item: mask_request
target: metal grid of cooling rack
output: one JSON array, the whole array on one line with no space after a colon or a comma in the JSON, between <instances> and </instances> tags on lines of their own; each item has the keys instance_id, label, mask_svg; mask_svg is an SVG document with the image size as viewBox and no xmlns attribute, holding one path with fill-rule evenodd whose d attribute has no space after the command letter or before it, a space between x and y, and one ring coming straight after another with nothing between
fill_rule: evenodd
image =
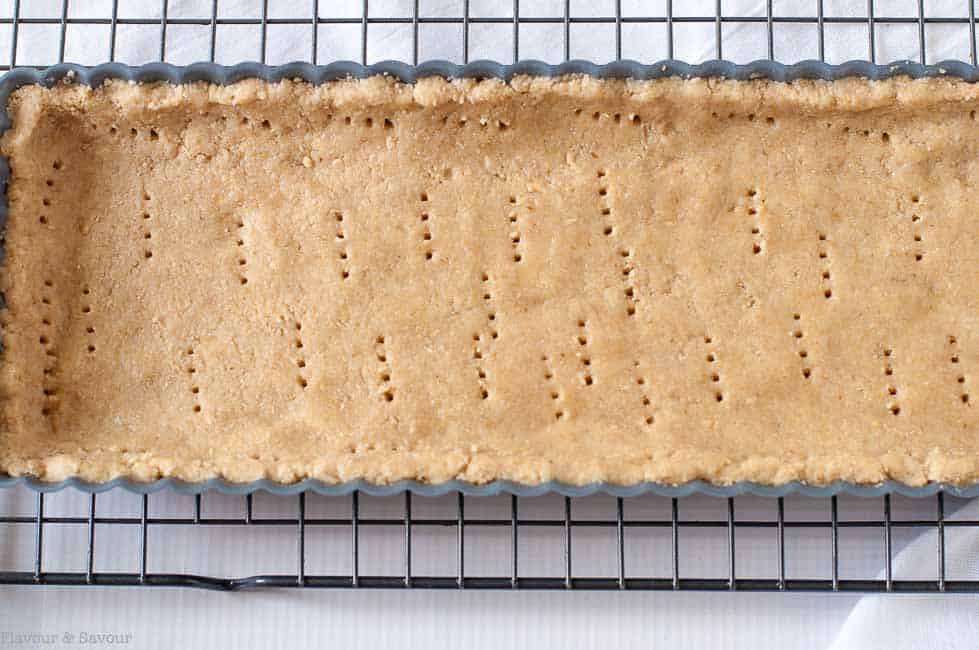
<instances>
[{"instance_id":1,"label":"metal grid of cooling rack","mask_svg":"<svg viewBox=\"0 0 979 650\"><path fill-rule=\"evenodd\" d=\"M159 585L230 589L269 587L515 589L710 590L979 592L979 579L951 572L946 557L950 537L979 530L979 517L956 515L967 511L966 501L942 494L926 499L833 497L826 499L740 497L727 499L644 497L422 497L410 494L384 499L377 513L367 506L378 499L356 493L344 498L305 494L295 497L153 494L31 493L22 488L0 489L0 584ZM925 64L952 57L977 63L976 2L777 0L755 2L689 1L610 0L603 3L537 0L443 2L433 8L421 0L360 0L352 2L254 0L252 11L231 15L221 8L225 0L141 2L137 0L11 0L0 4L0 71L21 65L42 66L69 60L86 63L208 60L226 63L249 59L275 64L298 58L317 63L343 58L369 63L382 59L426 60L435 39L437 57L465 63L473 58L570 60L587 41L592 59L690 60L744 56L788 61L810 58L826 61L915 59ZM896 553L920 536L933 536L934 560L904 576L895 566ZM138 31L145 46L149 29L152 51L128 48L128 32ZM272 561L227 566L221 558L235 554ZM733 36L746 30L750 47L730 45ZM953 32L962 48L950 52L942 46ZM847 33L841 44L833 30Z\"/></svg>"},{"instance_id":2,"label":"metal grid of cooling rack","mask_svg":"<svg viewBox=\"0 0 979 650\"><path fill-rule=\"evenodd\" d=\"M492 51L497 60L541 57L553 62L571 59L575 42L604 40L606 59L648 58L648 52L634 48L640 39L661 43L657 59L725 58L725 40L741 27L756 26L749 37L756 41L755 58L785 60L786 53L799 51L798 37L805 32L815 38L815 49L802 56L823 61L917 59L920 63L934 62L928 44L949 38L950 30L968 31L967 49L950 57L977 63L976 0L873 0L844 2L829 0L770 0L734 3L720 0L575 0L458 0L453 4L411 0L253 0L247 15L227 15L216 0L8 0L0 25L9 27L9 54L0 71L18 65L45 65L66 60L74 41L101 41L98 62L118 60L120 32L132 28L156 29L154 60L168 61L176 29L195 28L205 34L196 60L221 61L219 44L226 28L253 28L247 32L235 29L236 37L252 41L246 58L275 64L276 41L285 37L279 28L288 28L288 39L305 44L301 58L314 63L324 62L323 53L332 54L327 40L343 31L355 30L360 47L331 58L359 59L364 64L381 59L371 48L372 40L396 38L411 45L398 58L418 64L428 28L440 27L437 37L450 43L438 51L442 58L464 63L470 60L473 30L493 27L495 32L484 36L507 44ZM827 52L827 33L840 29L861 32L863 47ZM25 39L41 36L58 46L46 61L29 61L22 55ZM527 42L539 39L541 27L562 31L551 50L527 52ZM794 40L786 46L778 37L783 30ZM89 56L98 49L86 43ZM735 3L741 11L724 11ZM391 31L392 27L404 27L404 33ZM683 45L697 44L693 52Z\"/></svg>"},{"instance_id":3,"label":"metal grid of cooling rack","mask_svg":"<svg viewBox=\"0 0 979 650\"><path fill-rule=\"evenodd\" d=\"M74 493L32 494L23 489L19 514L0 514L0 539L5 541L7 553L0 547L0 584L115 585L185 586L223 590L263 587L608 590L660 590L902 592L979 592L976 577L949 571L946 561L947 538L979 530L979 520L960 516L964 500L940 494L930 499L833 497L829 498L593 497L468 497L458 494L430 498L407 494L381 499L355 493L345 498L303 494L294 497L154 494L127 495L129 506L105 503L115 495ZM930 566L895 568L895 554L918 536L930 534L936 552ZM248 573L246 577L220 577L220 555L245 554L247 567L274 567L277 571ZM265 534L263 552L248 544L247 537ZM184 498L183 508L173 506L175 498ZM257 513L255 500L266 500ZM204 503L216 501L213 513Z\"/></svg>"}]
</instances>

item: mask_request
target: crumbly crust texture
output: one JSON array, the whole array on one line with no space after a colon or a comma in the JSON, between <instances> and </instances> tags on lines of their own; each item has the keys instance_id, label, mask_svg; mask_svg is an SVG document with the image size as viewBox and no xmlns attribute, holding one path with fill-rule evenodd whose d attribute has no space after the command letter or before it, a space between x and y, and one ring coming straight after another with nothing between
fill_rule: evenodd
<instances>
[{"instance_id":1,"label":"crumbly crust texture","mask_svg":"<svg viewBox=\"0 0 979 650\"><path fill-rule=\"evenodd\" d=\"M744 82L713 80L604 81L574 76L555 79L422 81L410 86L383 77L325 83L243 81L230 86L108 83L98 89L69 85L21 87L8 103L13 125L0 144L12 167L2 286L6 298L0 383L0 470L54 480L75 476L99 482L113 477L297 481L491 480L637 483L834 481L972 482L979 479L979 93L975 85L947 80Z\"/></svg>"}]
</instances>

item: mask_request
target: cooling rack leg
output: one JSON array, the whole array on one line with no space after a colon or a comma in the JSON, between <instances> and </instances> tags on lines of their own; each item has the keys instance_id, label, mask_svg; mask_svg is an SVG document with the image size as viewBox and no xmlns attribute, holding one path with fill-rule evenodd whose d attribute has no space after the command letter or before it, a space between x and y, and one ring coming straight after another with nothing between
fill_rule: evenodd
<instances>
[{"instance_id":1,"label":"cooling rack leg","mask_svg":"<svg viewBox=\"0 0 979 650\"><path fill-rule=\"evenodd\" d=\"M785 543L784 498L780 496L777 500L777 543L778 565L777 571L778 589L783 592L786 588L785 577Z\"/></svg>"},{"instance_id":2,"label":"cooling rack leg","mask_svg":"<svg viewBox=\"0 0 979 650\"><path fill-rule=\"evenodd\" d=\"M117 30L118 12L118 1L113 1L111 9L109 42L108 57L108 61L115 61L115 54Z\"/></svg>"},{"instance_id":3,"label":"cooling rack leg","mask_svg":"<svg viewBox=\"0 0 979 650\"><path fill-rule=\"evenodd\" d=\"M313 65L317 65L318 59L318 26L319 4L319 0L312 0L311 17L311 47L309 60Z\"/></svg>"},{"instance_id":4,"label":"cooling rack leg","mask_svg":"<svg viewBox=\"0 0 979 650\"><path fill-rule=\"evenodd\" d=\"M832 589L834 592L839 590L839 556L838 543L839 539L838 516L838 504L836 496L832 496L830 505L831 509L831 560L832 582Z\"/></svg>"},{"instance_id":5,"label":"cooling rack leg","mask_svg":"<svg viewBox=\"0 0 979 650\"><path fill-rule=\"evenodd\" d=\"M361 63L366 66L367 63L368 24L368 0L363 0L362 11L361 36Z\"/></svg>"},{"instance_id":6,"label":"cooling rack leg","mask_svg":"<svg viewBox=\"0 0 979 650\"><path fill-rule=\"evenodd\" d=\"M511 507L510 512L511 516L510 527L511 537L510 541L511 553L510 561L511 567L511 588L515 590L518 586L518 497L515 495L511 495Z\"/></svg>"},{"instance_id":7,"label":"cooling rack leg","mask_svg":"<svg viewBox=\"0 0 979 650\"><path fill-rule=\"evenodd\" d=\"M464 496L462 492L457 493L457 583L459 590L465 587L465 569L464 554L465 550L464 533L465 520L464 515Z\"/></svg>"},{"instance_id":8,"label":"cooling rack leg","mask_svg":"<svg viewBox=\"0 0 979 650\"><path fill-rule=\"evenodd\" d=\"M161 15L160 22L159 45L159 61L166 61L166 41L169 9L168 4L168 0L161 0Z\"/></svg>"},{"instance_id":9,"label":"cooling rack leg","mask_svg":"<svg viewBox=\"0 0 979 650\"><path fill-rule=\"evenodd\" d=\"M563 61L570 61L570 0L565 0L564 6L563 27Z\"/></svg>"},{"instance_id":10,"label":"cooling rack leg","mask_svg":"<svg viewBox=\"0 0 979 650\"><path fill-rule=\"evenodd\" d=\"M65 51L67 27L68 0L62 0L59 37L58 53L58 59L59 63L64 62L65 58Z\"/></svg>"},{"instance_id":11,"label":"cooling rack leg","mask_svg":"<svg viewBox=\"0 0 979 650\"><path fill-rule=\"evenodd\" d=\"M679 577L679 531L678 502L678 498L671 498L671 517L672 549L671 557L672 567L672 590L679 590L680 586Z\"/></svg>"},{"instance_id":12,"label":"cooling rack leg","mask_svg":"<svg viewBox=\"0 0 979 650\"><path fill-rule=\"evenodd\" d=\"M621 0L615 0L615 56L616 60L622 60L622 15Z\"/></svg>"},{"instance_id":13,"label":"cooling rack leg","mask_svg":"<svg viewBox=\"0 0 979 650\"><path fill-rule=\"evenodd\" d=\"M216 46L217 24L217 16L218 0L212 0L209 45L209 61L214 62L216 58Z\"/></svg>"},{"instance_id":14,"label":"cooling rack leg","mask_svg":"<svg viewBox=\"0 0 979 650\"><path fill-rule=\"evenodd\" d=\"M519 0L513 0L513 62L516 63L519 59L519 29L520 23L519 4Z\"/></svg>"},{"instance_id":15,"label":"cooling rack leg","mask_svg":"<svg viewBox=\"0 0 979 650\"><path fill-rule=\"evenodd\" d=\"M404 499L404 586L408 588L412 587L411 537L412 528L411 517L411 492L405 492Z\"/></svg>"},{"instance_id":16,"label":"cooling rack leg","mask_svg":"<svg viewBox=\"0 0 979 650\"><path fill-rule=\"evenodd\" d=\"M19 28L20 0L14 0L12 15L12 26L10 58L10 66L12 67L16 66Z\"/></svg>"},{"instance_id":17,"label":"cooling rack leg","mask_svg":"<svg viewBox=\"0 0 979 650\"><path fill-rule=\"evenodd\" d=\"M723 58L722 45L722 0L715 0L715 50L716 54L715 58L719 60Z\"/></svg>"},{"instance_id":18,"label":"cooling rack leg","mask_svg":"<svg viewBox=\"0 0 979 650\"><path fill-rule=\"evenodd\" d=\"M620 497L616 499L616 522L617 544L618 587L620 589L626 589L625 574L624 524L624 508L623 499Z\"/></svg>"},{"instance_id":19,"label":"cooling rack leg","mask_svg":"<svg viewBox=\"0 0 979 650\"><path fill-rule=\"evenodd\" d=\"M885 567L885 589L889 592L893 590L892 561L892 538L891 515L891 500L890 495L885 495L883 504L884 516L884 537Z\"/></svg>"},{"instance_id":20,"label":"cooling rack leg","mask_svg":"<svg viewBox=\"0 0 979 650\"><path fill-rule=\"evenodd\" d=\"M469 35L470 29L469 24L470 4L470 0L464 0L463 7L462 39L463 55L462 59L464 64L469 62ZM414 5L413 24L413 29L416 29L417 23L417 16L418 2L416 0ZM416 35L413 40L414 52L414 60L417 65L417 30Z\"/></svg>"},{"instance_id":21,"label":"cooling rack leg","mask_svg":"<svg viewBox=\"0 0 979 650\"><path fill-rule=\"evenodd\" d=\"M967 0L968 5L969 17L970 43L970 60L973 66L977 65L977 45L976 24L975 3L971 0Z\"/></svg>"},{"instance_id":22,"label":"cooling rack leg","mask_svg":"<svg viewBox=\"0 0 979 650\"><path fill-rule=\"evenodd\" d=\"M918 4L917 8L918 12L918 32L919 54L919 61L922 65L926 63L925 31L924 12L924 0L918 0Z\"/></svg>"},{"instance_id":23,"label":"cooling rack leg","mask_svg":"<svg viewBox=\"0 0 979 650\"><path fill-rule=\"evenodd\" d=\"M412 60L415 65L417 65L419 60L419 4L418 0L415 0L413 4L412 33ZM468 56L468 49L466 49L464 56Z\"/></svg>"},{"instance_id":24,"label":"cooling rack leg","mask_svg":"<svg viewBox=\"0 0 979 650\"><path fill-rule=\"evenodd\" d=\"M867 7L868 39L868 57L870 61L876 63L875 30L874 4L874 0L867 0Z\"/></svg>"},{"instance_id":25,"label":"cooling rack leg","mask_svg":"<svg viewBox=\"0 0 979 650\"><path fill-rule=\"evenodd\" d=\"M306 493L299 493L298 502L297 549L298 553L297 564L297 586L301 587L305 585L305 545Z\"/></svg>"},{"instance_id":26,"label":"cooling rack leg","mask_svg":"<svg viewBox=\"0 0 979 650\"><path fill-rule=\"evenodd\" d=\"M267 43L268 21L268 0L263 0L262 3L261 24L260 41L260 62L264 64L267 59Z\"/></svg>"},{"instance_id":27,"label":"cooling rack leg","mask_svg":"<svg viewBox=\"0 0 979 650\"><path fill-rule=\"evenodd\" d=\"M351 547L352 559L352 568L351 583L354 588L358 587L360 582L359 575L359 493L355 490L351 496L351 527L352 543Z\"/></svg>"},{"instance_id":28,"label":"cooling rack leg","mask_svg":"<svg viewBox=\"0 0 979 650\"><path fill-rule=\"evenodd\" d=\"M572 543L571 534L571 499L568 497L564 497L564 530L565 534L564 545L565 574L564 587L569 590L572 586L572 568L571 547Z\"/></svg>"},{"instance_id":29,"label":"cooling rack leg","mask_svg":"<svg viewBox=\"0 0 979 650\"><path fill-rule=\"evenodd\" d=\"M946 588L945 536L945 518L944 495L943 491L937 494L937 523L938 545L938 585L939 591L944 592Z\"/></svg>"},{"instance_id":30,"label":"cooling rack leg","mask_svg":"<svg viewBox=\"0 0 979 650\"><path fill-rule=\"evenodd\" d=\"M95 539L95 524L96 502L96 493L91 494L88 518L88 530L86 572L85 580L87 584L92 584L93 580Z\"/></svg>"},{"instance_id":31,"label":"cooling rack leg","mask_svg":"<svg viewBox=\"0 0 979 650\"><path fill-rule=\"evenodd\" d=\"M43 538L44 514L44 493L40 492L37 494L36 511L35 548L34 567L34 573L33 575L35 583L40 583L42 579Z\"/></svg>"},{"instance_id":32,"label":"cooling rack leg","mask_svg":"<svg viewBox=\"0 0 979 650\"><path fill-rule=\"evenodd\" d=\"M817 14L818 54L819 59L821 62L825 62L825 40L824 17L824 0L817 0Z\"/></svg>"},{"instance_id":33,"label":"cooling rack leg","mask_svg":"<svg viewBox=\"0 0 979 650\"><path fill-rule=\"evenodd\" d=\"M148 530L147 526L148 522L148 494L143 494L141 499L140 542L139 582L143 585L146 581L147 569L147 544Z\"/></svg>"},{"instance_id":34,"label":"cooling rack leg","mask_svg":"<svg viewBox=\"0 0 979 650\"><path fill-rule=\"evenodd\" d=\"M728 498L727 503L728 556L729 568L729 589L733 591L737 588L735 568L735 519L734 498Z\"/></svg>"}]
</instances>

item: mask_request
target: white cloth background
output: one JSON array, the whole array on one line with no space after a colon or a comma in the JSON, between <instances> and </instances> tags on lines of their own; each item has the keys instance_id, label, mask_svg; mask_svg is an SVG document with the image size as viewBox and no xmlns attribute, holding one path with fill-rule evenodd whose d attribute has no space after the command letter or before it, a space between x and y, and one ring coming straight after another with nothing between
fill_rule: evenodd
<instances>
[{"instance_id":1,"label":"white cloth background","mask_svg":"<svg viewBox=\"0 0 979 650\"><path fill-rule=\"evenodd\" d=\"M590 647L835 648L975 648L979 643L979 598L968 596L859 597L851 595L743 594L331 592L289 591L225 594L173 589L7 588L0 590L0 631L55 633L93 631L132 633L131 648L199 647L287 648L342 647ZM186 64L209 58L210 28L172 24L167 31L166 60ZM896 538L895 576L926 574L935 564L934 532ZM159 57L159 26L120 25L117 33L115 57L129 63L142 63ZM91 64L107 60L109 26L69 25L65 46L66 59ZM270 63L310 59L312 39L309 26L271 26L265 55ZM17 51L19 64L49 64L58 58L58 26L22 25ZM724 24L724 57L741 62L767 56L764 24ZM367 60L411 59L411 34L409 25L370 25ZM260 59L258 28L227 25L218 30L215 58L223 63ZM559 61L563 56L563 28L559 25L531 25L520 28L520 57ZM360 24L319 27L318 62L360 58ZM571 56L601 62L614 58L614 27L574 25L571 31ZM777 24L775 34L776 58L786 62L817 57L817 34L811 25ZM622 56L650 62L666 57L665 27L625 24ZM868 57L866 25L830 25L826 30L825 53L831 62ZM513 49L511 25L472 25L470 57L510 61ZM423 25L420 31L419 59L461 59L462 37L458 26ZM970 56L968 28L928 25L925 50L930 61ZM878 26L876 60L918 58L917 25ZM713 24L677 26L675 55L691 62L715 57ZM949 575L979 577L979 536L949 537ZM45 567L78 566L82 537L46 541ZM881 559L871 552L878 540L849 540L847 548L857 550L847 567L856 575L872 576ZM170 0L167 13L170 18L211 16L211 0ZM262 0L219 0L219 17L260 16ZM110 16L112 0L70 0L69 17ZM160 17L160 0L121 0L119 17ZM269 0L269 17L309 17L310 1ZM21 0L21 17L61 16L62 0ZM356 0L320 1L320 16L360 17L362 3ZM30 551L32 530L25 526L21 540L0 538L0 563ZM933 16L968 16L968 0L929 0L926 11ZM522 0L520 16L563 15L563 1ZM877 0L877 16L916 16L917 1ZM512 16L512 1L472 0L473 16ZM372 0L369 14L411 16L411 0ZM664 1L622 0L623 15L664 15ZM775 12L781 15L814 15L816 0L775 0ZM674 1L674 15L713 15L715 0ZM425 16L459 16L463 0L420 2ZM8 491L0 495L0 512L30 511L30 495ZM724 0L724 14L765 15L765 2ZM864 15L867 3L825 0L826 15ZM613 2L572 2L572 15L611 15ZM822 545L802 543L792 552L800 567L827 555ZM132 539L99 529L98 549L132 549ZM228 575L242 575L237 554L230 558L196 557L198 569L219 562ZM208 545L187 546L189 550L224 547L234 531L216 530ZM99 509L122 507L125 496L101 496ZM748 564L770 558L769 550L749 547ZM696 575L710 555L694 556L685 568ZM9 27L0 27L0 52L10 51ZM271 556L278 552L262 541L247 552ZM979 503L974 502L958 515L979 519ZM11 16L13 0L0 1L0 17ZM164 496L160 512L177 507ZM66 502L85 503L78 495L63 495ZM111 555L97 559L99 568L112 563Z\"/></svg>"},{"instance_id":2,"label":"white cloth background","mask_svg":"<svg viewBox=\"0 0 979 650\"><path fill-rule=\"evenodd\" d=\"M945 598L912 596L904 597L869 596L860 600L849 615L831 648L835 650L858 650L871 647L890 648L974 648L979 646L979 605L974 598L961 603ZM946 548L947 569L951 575L979 577L979 533L972 531L968 534L949 537ZM894 572L902 573L914 567L933 562L937 545L937 531L932 530L917 537L899 554L894 563ZM957 516L974 520L979 518L979 500L974 500L957 512Z\"/></svg>"}]
</instances>

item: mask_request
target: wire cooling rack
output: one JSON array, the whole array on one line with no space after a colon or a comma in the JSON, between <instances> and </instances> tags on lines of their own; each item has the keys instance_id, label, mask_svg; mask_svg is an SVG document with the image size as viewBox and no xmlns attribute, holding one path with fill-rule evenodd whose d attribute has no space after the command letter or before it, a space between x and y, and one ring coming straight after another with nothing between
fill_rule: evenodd
<instances>
[{"instance_id":1,"label":"wire cooling rack","mask_svg":"<svg viewBox=\"0 0 979 650\"><path fill-rule=\"evenodd\" d=\"M950 571L944 554L952 538L979 530L979 521L958 516L964 501L941 493L930 499L833 497L829 498L689 497L467 497L457 494L438 497L401 496L380 498L354 493L347 497L325 497L310 493L293 497L204 495L57 492L46 496L15 487L0 494L0 583L17 584L188 586L226 590L261 587L529 589L978 592L979 579ZM895 567L894 554L924 534L936 553L927 566ZM223 577L232 566L248 577Z\"/></svg>"},{"instance_id":2,"label":"wire cooling rack","mask_svg":"<svg viewBox=\"0 0 979 650\"><path fill-rule=\"evenodd\" d=\"M784 497L561 497L367 496L327 497L311 493L294 497L206 495L189 496L167 491L142 496L117 490L92 495L69 490L44 495L15 487L0 490L0 584L139 585L187 586L227 590L254 587L525 589L865 591L896 592L979 592L979 581L945 557L956 536L979 532L965 500L940 493L930 498ZM401 59L415 63L432 58L560 61L582 56L598 61L629 58L645 62L676 58L695 63L709 58L844 61L913 59L925 64L952 58L977 63L976 4L971 0L833 2L829 0L564 2L543 0L424 2L417 0L331 1L243 0L0 0L0 70L68 61L91 64L114 60L135 64L156 60L182 64L203 60L231 63L249 59L263 62ZM923 542L935 552L931 561L908 566L894 560L902 548Z\"/></svg>"},{"instance_id":3,"label":"wire cooling rack","mask_svg":"<svg viewBox=\"0 0 979 650\"><path fill-rule=\"evenodd\" d=\"M341 59L357 60L365 64L387 58L413 62L436 58L466 63L472 58L490 58L501 61L537 58L557 63L588 52L589 58L605 60L630 58L646 62L678 58L692 63L711 58L773 59L785 62L808 59L836 62L865 58L874 62L913 59L925 64L946 58L977 62L976 0L682 0L130 0L8 0L0 5L0 29L6 25L9 55L0 70L17 65L48 65L55 62L98 63L115 60L136 64L153 60L187 63L196 61L285 63L289 59L321 63ZM954 36L961 47L947 52L942 45ZM136 38L142 47L129 47Z\"/></svg>"}]
</instances>

